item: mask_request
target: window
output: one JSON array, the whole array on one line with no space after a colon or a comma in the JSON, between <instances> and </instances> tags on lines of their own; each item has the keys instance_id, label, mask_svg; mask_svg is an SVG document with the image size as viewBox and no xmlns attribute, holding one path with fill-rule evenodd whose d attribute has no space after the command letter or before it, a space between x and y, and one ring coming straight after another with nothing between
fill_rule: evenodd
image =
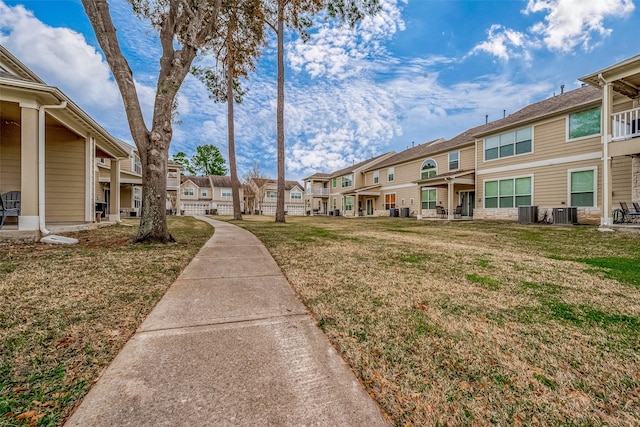
<instances>
[{"instance_id":1,"label":"window","mask_svg":"<svg viewBox=\"0 0 640 427\"><path fill-rule=\"evenodd\" d=\"M485 182L485 208L511 208L521 206L526 206L531 205L532 200L531 177L524 177L520 178L512 178Z\"/></svg>"},{"instance_id":2,"label":"window","mask_svg":"<svg viewBox=\"0 0 640 427\"><path fill-rule=\"evenodd\" d=\"M348 176L343 176L341 179L341 184L342 188L349 187L353 186L352 185L352 175L346 175Z\"/></svg>"},{"instance_id":3,"label":"window","mask_svg":"<svg viewBox=\"0 0 640 427\"><path fill-rule=\"evenodd\" d=\"M437 190L432 188L422 188L421 195L422 209L436 209L436 204Z\"/></svg>"},{"instance_id":4,"label":"window","mask_svg":"<svg viewBox=\"0 0 640 427\"><path fill-rule=\"evenodd\" d=\"M208 190L206 189L201 189L201 197L207 197L208 195Z\"/></svg>"},{"instance_id":5,"label":"window","mask_svg":"<svg viewBox=\"0 0 640 427\"><path fill-rule=\"evenodd\" d=\"M384 210L392 209L396 208L396 196L395 192L390 194L385 194L385 205Z\"/></svg>"},{"instance_id":6,"label":"window","mask_svg":"<svg viewBox=\"0 0 640 427\"><path fill-rule=\"evenodd\" d=\"M139 156L134 154L134 172L138 174L142 174L142 170L141 161Z\"/></svg>"},{"instance_id":7,"label":"window","mask_svg":"<svg viewBox=\"0 0 640 427\"><path fill-rule=\"evenodd\" d=\"M569 171L570 175L570 196L571 206L581 207L592 207L596 205L595 200L595 170L591 169L589 170L573 171Z\"/></svg>"},{"instance_id":8,"label":"window","mask_svg":"<svg viewBox=\"0 0 640 427\"><path fill-rule=\"evenodd\" d=\"M600 134L601 130L601 111L600 107L572 114L569 115L568 126L568 139L575 139Z\"/></svg>"},{"instance_id":9,"label":"window","mask_svg":"<svg viewBox=\"0 0 640 427\"><path fill-rule=\"evenodd\" d=\"M346 211L350 211L353 210L353 196L346 196L345 199L345 209Z\"/></svg>"},{"instance_id":10,"label":"window","mask_svg":"<svg viewBox=\"0 0 640 427\"><path fill-rule=\"evenodd\" d=\"M267 190L265 194L265 197L268 199L277 199L277 191L273 190Z\"/></svg>"},{"instance_id":11,"label":"window","mask_svg":"<svg viewBox=\"0 0 640 427\"><path fill-rule=\"evenodd\" d=\"M183 187L183 195L186 196L194 196L195 193L193 188L189 187L185 187L184 189Z\"/></svg>"},{"instance_id":12,"label":"window","mask_svg":"<svg viewBox=\"0 0 640 427\"><path fill-rule=\"evenodd\" d=\"M410 205L413 205L414 203L414 198L410 198Z\"/></svg>"},{"instance_id":13,"label":"window","mask_svg":"<svg viewBox=\"0 0 640 427\"><path fill-rule=\"evenodd\" d=\"M388 174L387 178L388 182L393 182L395 178L394 176L395 174L395 169L394 167L390 167L389 169L388 167ZM395 200L394 198L394 202L395 204Z\"/></svg>"},{"instance_id":14,"label":"window","mask_svg":"<svg viewBox=\"0 0 640 427\"><path fill-rule=\"evenodd\" d=\"M337 208L337 198L333 198L333 210L336 210Z\"/></svg>"},{"instance_id":15,"label":"window","mask_svg":"<svg viewBox=\"0 0 640 427\"><path fill-rule=\"evenodd\" d=\"M429 159L424 162L421 167L421 179L425 179L435 177L437 174L437 166L435 161L431 159Z\"/></svg>"},{"instance_id":16,"label":"window","mask_svg":"<svg viewBox=\"0 0 640 427\"><path fill-rule=\"evenodd\" d=\"M513 156L532 152L532 127L525 128L501 134L493 137L485 138L484 147L485 161L495 159Z\"/></svg>"},{"instance_id":17,"label":"window","mask_svg":"<svg viewBox=\"0 0 640 427\"><path fill-rule=\"evenodd\" d=\"M222 188L221 191L221 198L226 199L231 199L232 197L232 190L229 188Z\"/></svg>"},{"instance_id":18,"label":"window","mask_svg":"<svg viewBox=\"0 0 640 427\"><path fill-rule=\"evenodd\" d=\"M459 169L459 151L454 151L456 152L450 152L449 155L449 171L455 170Z\"/></svg>"},{"instance_id":19,"label":"window","mask_svg":"<svg viewBox=\"0 0 640 427\"><path fill-rule=\"evenodd\" d=\"M301 201L302 199L302 193L298 191L293 191L290 193L290 197L291 201Z\"/></svg>"},{"instance_id":20,"label":"window","mask_svg":"<svg viewBox=\"0 0 640 427\"><path fill-rule=\"evenodd\" d=\"M333 178L332 181L332 186L333 188L337 188L337 178Z\"/></svg>"},{"instance_id":21,"label":"window","mask_svg":"<svg viewBox=\"0 0 640 427\"><path fill-rule=\"evenodd\" d=\"M139 187L134 187L134 195L133 193L134 201L134 208L138 209L141 207L142 201L142 189Z\"/></svg>"},{"instance_id":22,"label":"window","mask_svg":"<svg viewBox=\"0 0 640 427\"><path fill-rule=\"evenodd\" d=\"M374 171L373 174L373 182L374 184L378 184L379 182L379 171Z\"/></svg>"}]
</instances>

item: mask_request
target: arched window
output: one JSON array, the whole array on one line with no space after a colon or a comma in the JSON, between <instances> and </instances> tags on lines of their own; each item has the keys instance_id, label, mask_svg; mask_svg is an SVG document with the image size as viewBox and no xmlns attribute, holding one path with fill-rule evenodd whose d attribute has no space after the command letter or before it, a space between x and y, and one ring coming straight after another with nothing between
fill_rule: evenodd
<instances>
[{"instance_id":1,"label":"arched window","mask_svg":"<svg viewBox=\"0 0 640 427\"><path fill-rule=\"evenodd\" d=\"M425 179L433 177L437 175L437 166L434 160L430 159L428 159L422 164L421 171L421 179Z\"/></svg>"}]
</instances>

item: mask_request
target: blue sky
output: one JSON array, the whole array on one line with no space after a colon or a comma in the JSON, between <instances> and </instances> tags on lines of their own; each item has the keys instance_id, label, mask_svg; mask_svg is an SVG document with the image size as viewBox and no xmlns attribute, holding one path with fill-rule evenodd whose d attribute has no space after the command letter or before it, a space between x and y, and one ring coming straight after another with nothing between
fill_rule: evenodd
<instances>
[{"instance_id":1,"label":"blue sky","mask_svg":"<svg viewBox=\"0 0 640 427\"><path fill-rule=\"evenodd\" d=\"M383 8L377 16L364 19L355 29L342 27L319 17L306 44L290 33L286 45L286 106L285 110L287 179L301 179L316 172L330 172L388 151L400 151L410 146L443 137L448 138L484 122L487 114L491 121L559 92L563 83L566 91L579 86L578 78L639 53L637 30L640 26L638 0L381 0ZM0 0L0 43L48 83L61 89L116 137L132 143L119 94L79 0ZM243 103L236 107L236 145L240 175L258 161L264 173L275 178L276 162L275 97L276 93L275 54L273 44L267 48L246 85L249 91ZM190 156L198 145L214 143L226 154L226 105L213 104L199 80L189 76L180 90L178 112L180 126L176 126L170 152L184 151ZM111 0L110 5L121 44L133 70L146 118L151 117L160 48L155 33L146 23L133 17L125 0Z\"/></svg>"}]
</instances>

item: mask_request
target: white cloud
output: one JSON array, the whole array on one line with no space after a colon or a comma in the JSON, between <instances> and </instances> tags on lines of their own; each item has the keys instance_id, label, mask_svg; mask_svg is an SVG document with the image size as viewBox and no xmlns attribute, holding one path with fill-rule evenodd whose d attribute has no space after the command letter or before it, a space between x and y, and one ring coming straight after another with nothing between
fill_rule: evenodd
<instances>
[{"instance_id":1,"label":"white cloud","mask_svg":"<svg viewBox=\"0 0 640 427\"><path fill-rule=\"evenodd\" d=\"M498 24L493 24L487 32L487 40L480 43L471 50L470 54L476 54L479 52L485 52L506 61L514 57L522 58L528 61L532 58L528 49L533 45L526 34L510 29Z\"/></svg>"},{"instance_id":2,"label":"white cloud","mask_svg":"<svg viewBox=\"0 0 640 427\"><path fill-rule=\"evenodd\" d=\"M51 27L41 21L22 5L8 6L0 0L0 43L4 46L48 84L57 87L96 119L100 124L110 123L109 130L117 137L127 141L132 141L119 91L106 61L96 47L89 45L83 35L68 28ZM155 82L152 77L140 75L148 84L144 84L136 79L136 87L141 107L147 124L151 123L155 94ZM122 24L122 34L135 36L139 42L150 37L144 30L138 38L135 31L130 32L131 26ZM116 1L112 5L112 12L116 12L116 16L126 16L123 10L123 2ZM147 55L153 50L146 44L145 49L139 50ZM188 103L184 102L183 109L188 109ZM134 19L129 11L129 19ZM121 22L116 22L116 26L120 26Z\"/></svg>"},{"instance_id":3,"label":"white cloud","mask_svg":"<svg viewBox=\"0 0 640 427\"><path fill-rule=\"evenodd\" d=\"M405 29L398 0L381 0L381 10L373 16L367 16L353 28L334 21L326 20L322 17L317 19L314 26L317 30L313 31L309 40L304 42L298 38L288 45L287 58L291 67L296 71L305 71L313 78L324 76L338 79L342 79L360 74L367 65L365 59L385 54L385 49L383 43L392 38L395 33Z\"/></svg>"},{"instance_id":4,"label":"white cloud","mask_svg":"<svg viewBox=\"0 0 640 427\"><path fill-rule=\"evenodd\" d=\"M548 49L569 52L579 45L584 51L589 51L593 46L593 38L595 34L604 37L609 36L612 30L605 27L604 20L609 17L624 17L630 15L634 8L633 0L529 0L525 13L548 13L543 22L539 22L531 28L531 32L542 36L545 45Z\"/></svg>"}]
</instances>

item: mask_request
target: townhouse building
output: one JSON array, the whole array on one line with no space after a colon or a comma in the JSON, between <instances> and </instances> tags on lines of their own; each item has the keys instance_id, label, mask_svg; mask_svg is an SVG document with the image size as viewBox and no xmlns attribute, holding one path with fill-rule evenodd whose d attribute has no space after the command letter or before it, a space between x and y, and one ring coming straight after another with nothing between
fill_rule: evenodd
<instances>
[{"instance_id":1,"label":"townhouse building","mask_svg":"<svg viewBox=\"0 0 640 427\"><path fill-rule=\"evenodd\" d=\"M267 215L275 215L277 206L277 180L265 178L250 178L246 184L245 194L248 196L245 201L248 211L256 214ZM304 187L296 181L289 180L285 180L285 210L288 215L305 215L305 210Z\"/></svg>"},{"instance_id":2,"label":"townhouse building","mask_svg":"<svg viewBox=\"0 0 640 427\"><path fill-rule=\"evenodd\" d=\"M564 211L575 212L573 222L612 224L612 211L622 202L640 202L640 55L580 78L584 86L529 105L502 119L469 129L450 139L437 139L397 153L386 153L367 164L330 173L318 173L305 178L306 199L312 207L310 214L330 212L342 208L346 216L369 216L394 215L449 219L464 218L517 220L521 212L520 207L536 207L531 221L537 221L547 214ZM337 191L338 184L348 187L346 191Z\"/></svg>"}]
</instances>

